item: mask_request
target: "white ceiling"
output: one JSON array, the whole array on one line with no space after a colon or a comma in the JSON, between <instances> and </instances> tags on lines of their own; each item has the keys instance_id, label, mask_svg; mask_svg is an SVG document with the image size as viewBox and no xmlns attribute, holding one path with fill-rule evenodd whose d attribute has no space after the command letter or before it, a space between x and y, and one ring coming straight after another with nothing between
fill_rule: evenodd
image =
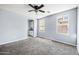
<instances>
[{"instance_id":1,"label":"white ceiling","mask_svg":"<svg viewBox=\"0 0 79 59\"><path fill-rule=\"evenodd\" d=\"M0 10L1 8L4 9L18 13L26 16L30 19L41 18L49 15L63 11L74 8L78 6L77 4L43 4L46 6L44 7L40 10L50 11L50 13L44 13L38 12L37 14L34 12L28 12L28 10L32 10L33 8L28 5L22 4L4 4L0 5Z\"/></svg>"},{"instance_id":2,"label":"white ceiling","mask_svg":"<svg viewBox=\"0 0 79 59\"><path fill-rule=\"evenodd\" d=\"M63 11L74 8L78 7L77 6L77 4L45 4L45 7L41 8L43 9L41 10L50 11L50 13L46 13L48 12L44 13L38 12L37 14L38 17L36 18L40 18L53 14ZM31 12L28 14L33 14L34 17L37 15L34 13L35 12ZM32 9L32 8L31 7L31 9Z\"/></svg>"}]
</instances>

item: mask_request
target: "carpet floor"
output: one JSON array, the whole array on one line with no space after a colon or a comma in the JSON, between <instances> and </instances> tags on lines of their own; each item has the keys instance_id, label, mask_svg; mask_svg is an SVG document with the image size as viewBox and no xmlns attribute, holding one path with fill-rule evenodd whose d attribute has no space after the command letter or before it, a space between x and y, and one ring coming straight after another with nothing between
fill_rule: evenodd
<instances>
[{"instance_id":1,"label":"carpet floor","mask_svg":"<svg viewBox=\"0 0 79 59\"><path fill-rule=\"evenodd\" d=\"M30 38L23 40L19 41L6 44L2 45L0 45L0 55L78 55L78 53L76 47L69 45L57 42L46 39L40 38Z\"/></svg>"}]
</instances>

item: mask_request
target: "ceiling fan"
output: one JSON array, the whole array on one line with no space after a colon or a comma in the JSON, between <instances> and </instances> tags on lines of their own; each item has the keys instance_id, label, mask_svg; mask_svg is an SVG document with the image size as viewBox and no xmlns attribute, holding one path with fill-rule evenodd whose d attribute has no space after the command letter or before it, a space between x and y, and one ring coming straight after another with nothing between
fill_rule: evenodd
<instances>
[{"instance_id":1,"label":"ceiling fan","mask_svg":"<svg viewBox=\"0 0 79 59\"><path fill-rule=\"evenodd\" d=\"M41 12L44 13L46 12L40 9L44 7L44 5L43 4L39 5L33 4L27 4L35 10L30 10L27 12L32 12L33 11L37 13L37 12Z\"/></svg>"}]
</instances>

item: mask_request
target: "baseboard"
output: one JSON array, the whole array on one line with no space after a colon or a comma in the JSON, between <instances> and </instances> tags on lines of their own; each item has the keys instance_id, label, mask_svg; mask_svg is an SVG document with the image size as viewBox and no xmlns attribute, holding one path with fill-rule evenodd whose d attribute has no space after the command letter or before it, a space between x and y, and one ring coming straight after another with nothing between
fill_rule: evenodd
<instances>
[{"instance_id":1,"label":"baseboard","mask_svg":"<svg viewBox=\"0 0 79 59\"><path fill-rule=\"evenodd\" d=\"M77 45L71 44L72 43L62 42L63 41L53 40L53 41L55 41L55 42L59 42L59 43L67 44L67 45L76 46ZM48 39L48 38L40 37L40 36L36 36L40 38L43 38L43 39ZM49 39L49 40L52 40L52 39ZM54 39L54 38L53 39Z\"/></svg>"},{"instance_id":2,"label":"baseboard","mask_svg":"<svg viewBox=\"0 0 79 59\"><path fill-rule=\"evenodd\" d=\"M25 37L18 39L14 39L14 40L1 43L0 44L1 45L2 45L14 42L27 39L29 37Z\"/></svg>"}]
</instances>

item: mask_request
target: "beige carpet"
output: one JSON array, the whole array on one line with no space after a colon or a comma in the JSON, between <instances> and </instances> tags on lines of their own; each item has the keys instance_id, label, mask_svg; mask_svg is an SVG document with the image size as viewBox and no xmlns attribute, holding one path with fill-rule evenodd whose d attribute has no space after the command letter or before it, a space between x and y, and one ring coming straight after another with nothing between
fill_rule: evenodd
<instances>
[{"instance_id":1,"label":"beige carpet","mask_svg":"<svg viewBox=\"0 0 79 59\"><path fill-rule=\"evenodd\" d=\"M15 42L3 45L0 46L0 54L3 55L78 55L78 53L76 47L68 45L61 43L55 42L47 39L37 38L30 38L28 39L27 39Z\"/></svg>"}]
</instances>

